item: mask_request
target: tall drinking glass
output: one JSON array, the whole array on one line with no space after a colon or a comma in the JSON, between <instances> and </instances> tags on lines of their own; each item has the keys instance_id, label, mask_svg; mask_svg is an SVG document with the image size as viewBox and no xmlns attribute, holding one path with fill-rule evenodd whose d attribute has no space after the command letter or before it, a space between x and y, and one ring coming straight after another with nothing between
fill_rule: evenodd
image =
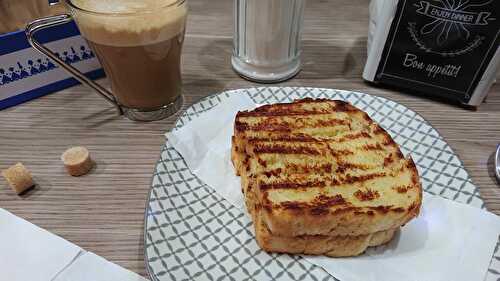
<instances>
[{"instance_id":1,"label":"tall drinking glass","mask_svg":"<svg viewBox=\"0 0 500 281\"><path fill-rule=\"evenodd\" d=\"M71 15L61 15L37 20L29 24L26 31L30 42L35 48L48 56L74 75L77 79L93 88L109 101L115 104L129 119L144 121L158 120L171 115L177 111L182 105L182 86L180 64L181 52L184 39L185 25L187 14L187 0L64 0ZM83 36L94 51L111 83L112 94L96 83L88 79L77 70L66 63L34 39L33 34L38 30L70 21L75 20Z\"/></svg>"},{"instance_id":2,"label":"tall drinking glass","mask_svg":"<svg viewBox=\"0 0 500 281\"><path fill-rule=\"evenodd\" d=\"M301 33L305 3L305 0L235 0L234 14L235 18L233 44L232 66L236 72L247 79L259 82L277 82L289 79L300 71L301 63Z\"/></svg>"}]
</instances>

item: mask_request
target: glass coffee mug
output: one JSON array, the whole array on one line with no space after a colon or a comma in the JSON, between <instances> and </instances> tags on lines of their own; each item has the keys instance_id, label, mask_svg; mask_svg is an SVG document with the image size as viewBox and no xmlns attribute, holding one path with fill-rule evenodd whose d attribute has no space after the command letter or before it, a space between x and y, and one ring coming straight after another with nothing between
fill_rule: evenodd
<instances>
[{"instance_id":1,"label":"glass coffee mug","mask_svg":"<svg viewBox=\"0 0 500 281\"><path fill-rule=\"evenodd\" d=\"M187 13L187 0L64 0L71 15L60 15L36 20L27 25L26 32L28 40L33 47L50 58L73 75L76 79L92 88L108 101L116 106L119 111L132 120L145 121L159 120L175 113L182 105L182 85L180 63ZM36 40L33 35L41 29L70 22L74 18L81 33L95 53L111 83L111 92L85 76Z\"/></svg>"}]
</instances>

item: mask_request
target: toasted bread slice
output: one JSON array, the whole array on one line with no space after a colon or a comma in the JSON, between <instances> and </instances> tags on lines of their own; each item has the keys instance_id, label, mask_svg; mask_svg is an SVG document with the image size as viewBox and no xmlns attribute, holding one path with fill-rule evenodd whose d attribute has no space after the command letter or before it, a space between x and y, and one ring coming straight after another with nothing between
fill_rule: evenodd
<instances>
[{"instance_id":1,"label":"toasted bread slice","mask_svg":"<svg viewBox=\"0 0 500 281\"><path fill-rule=\"evenodd\" d=\"M349 235L353 236L366 235L397 228L418 214L423 196L417 170L411 158L405 159L397 145L388 134L364 112L343 101L305 99L288 104L279 104L263 106L252 111L239 112L236 117L232 151L232 159L238 174L242 176L242 189L246 196L253 196L256 203L262 207L261 219L268 230L275 236L292 237L306 235L321 235L330 236Z\"/></svg>"}]
</instances>

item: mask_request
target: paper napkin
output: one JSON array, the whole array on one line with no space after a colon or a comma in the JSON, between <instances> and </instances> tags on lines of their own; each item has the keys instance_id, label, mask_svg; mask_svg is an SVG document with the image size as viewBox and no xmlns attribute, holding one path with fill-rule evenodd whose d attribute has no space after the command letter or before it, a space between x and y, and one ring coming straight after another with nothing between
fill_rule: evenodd
<instances>
[{"instance_id":1,"label":"paper napkin","mask_svg":"<svg viewBox=\"0 0 500 281\"><path fill-rule=\"evenodd\" d=\"M236 206L240 207L244 205L244 201L241 192L239 177L234 176L234 169L231 162L230 151L234 118L237 112L241 110L249 110L253 109L257 106L247 95L235 95L233 94L212 110L203 113L203 118L197 118L196 121L190 122L179 130L173 133L167 133L168 139L173 145L183 156L190 170L211 187L216 188L217 192ZM238 192L235 192L235 187L238 187Z\"/></svg>"},{"instance_id":2,"label":"paper napkin","mask_svg":"<svg viewBox=\"0 0 500 281\"><path fill-rule=\"evenodd\" d=\"M406 225L388 245L370 249L362 256L350 258L334 258L310 256L304 256L304 262L309 262L319 266L341 281L361 280L366 281L447 281L451 280L458 281L484 280L500 231L500 220L496 215L473 207L430 195L425 193L421 215ZM244 211L244 202L239 179L235 174L230 159L231 138L235 114L238 110L251 109L256 106L248 96L234 94L223 100L220 105L179 129L166 134L168 140L183 157L193 173L236 207Z\"/></svg>"},{"instance_id":3,"label":"paper napkin","mask_svg":"<svg viewBox=\"0 0 500 281\"><path fill-rule=\"evenodd\" d=\"M113 280L120 281L145 281L147 280L131 271L125 269L98 256L91 252L85 252L80 256L54 279L54 281L109 281Z\"/></svg>"},{"instance_id":4,"label":"paper napkin","mask_svg":"<svg viewBox=\"0 0 500 281\"><path fill-rule=\"evenodd\" d=\"M71 243L12 214L5 210L0 208L0 281L89 281L147 281L138 275L106 260Z\"/></svg>"}]
</instances>

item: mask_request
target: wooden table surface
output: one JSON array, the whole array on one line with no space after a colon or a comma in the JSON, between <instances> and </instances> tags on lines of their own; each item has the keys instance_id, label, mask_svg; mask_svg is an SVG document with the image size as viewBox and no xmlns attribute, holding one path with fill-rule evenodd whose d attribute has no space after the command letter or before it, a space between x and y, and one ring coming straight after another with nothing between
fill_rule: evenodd
<instances>
[{"instance_id":1,"label":"wooden table surface","mask_svg":"<svg viewBox=\"0 0 500 281\"><path fill-rule=\"evenodd\" d=\"M38 187L22 197L15 195L4 180L0 180L0 206L17 215L113 262L146 276L143 251L143 214L154 166L164 141L163 134L171 128L177 116L151 123L133 122L116 115L112 107L86 87L77 86L0 112L0 170L20 161L32 171ZM303 70L296 78L281 84L288 86L322 87L353 90L389 98L401 103L418 112L436 128L459 155L490 210L500 215L500 192L492 171L494 149L500 140L500 85L494 86L486 103L475 112L441 102L399 92L374 87L362 81L361 75L366 56L368 17L368 0L341 0L335 1L311 0L307 3L303 36ZM243 80L232 71L230 64L232 40L232 0L189 0L190 12L183 56L183 72L185 96L185 108L205 96L228 89L256 86L257 84ZM59 156L68 146L83 145L90 150L97 163L96 169L86 176L77 178L68 176L65 172ZM104 78L99 82L108 85Z\"/></svg>"}]
</instances>

